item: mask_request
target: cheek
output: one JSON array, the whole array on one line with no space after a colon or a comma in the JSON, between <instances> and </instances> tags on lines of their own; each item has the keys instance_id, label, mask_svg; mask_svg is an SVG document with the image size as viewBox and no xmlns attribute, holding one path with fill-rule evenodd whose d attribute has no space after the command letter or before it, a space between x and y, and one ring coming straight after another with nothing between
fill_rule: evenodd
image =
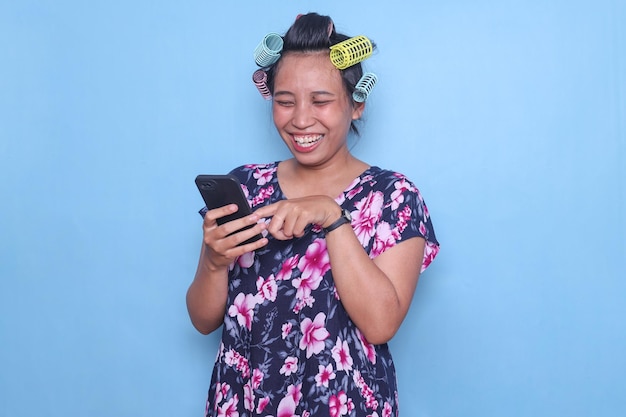
<instances>
[{"instance_id":1,"label":"cheek","mask_svg":"<svg viewBox=\"0 0 626 417\"><path fill-rule=\"evenodd\" d=\"M274 105L272 107L272 115L274 123L278 126L283 124L287 121L289 120L289 113L286 108Z\"/></svg>"}]
</instances>

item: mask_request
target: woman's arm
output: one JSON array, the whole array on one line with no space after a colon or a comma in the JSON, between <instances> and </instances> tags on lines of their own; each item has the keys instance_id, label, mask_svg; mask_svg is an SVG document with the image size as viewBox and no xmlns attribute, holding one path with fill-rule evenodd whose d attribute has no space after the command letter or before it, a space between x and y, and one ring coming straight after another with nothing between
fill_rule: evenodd
<instances>
[{"instance_id":1,"label":"woman's arm","mask_svg":"<svg viewBox=\"0 0 626 417\"><path fill-rule=\"evenodd\" d=\"M342 302L349 315L368 341L373 344L386 343L395 335L406 315L410 306L418 280L423 257L425 242L423 238L412 238L402 242L387 250L373 260L368 256L358 240L352 228L347 224L334 230L326 235L326 242L336 287Z\"/></svg>"},{"instance_id":2,"label":"woman's arm","mask_svg":"<svg viewBox=\"0 0 626 417\"><path fill-rule=\"evenodd\" d=\"M193 325L201 334L209 334L221 325L224 317L227 297L228 283L228 268L213 268L207 252L206 245L203 241L196 273L194 278L187 292L186 301L189 315Z\"/></svg>"},{"instance_id":3,"label":"woman's arm","mask_svg":"<svg viewBox=\"0 0 626 417\"><path fill-rule=\"evenodd\" d=\"M373 260L369 258L350 225L346 224L326 234L326 243L336 288L343 304L350 317L369 342L375 344L385 343L393 337L407 313L417 284L423 258L425 242L423 238L411 238L390 248ZM289 239L302 236L307 225L312 223L327 227L340 217L341 209L332 198L324 196L312 196L303 198L286 200L260 208L255 212L262 217L273 217L267 229L276 239Z\"/></svg>"},{"instance_id":4,"label":"woman's arm","mask_svg":"<svg viewBox=\"0 0 626 417\"><path fill-rule=\"evenodd\" d=\"M226 307L228 287L228 268L237 257L268 244L266 237L255 242L240 246L238 244L261 232L265 227L264 223L258 223L259 216L255 214L218 226L215 220L237 210L237 205L230 205L208 211L204 218L203 229L203 240L197 270L193 281L188 289L186 299L188 311L193 325L200 333L207 334L215 330L222 324ZM233 233L248 225L256 224L253 228L233 234Z\"/></svg>"}]
</instances>

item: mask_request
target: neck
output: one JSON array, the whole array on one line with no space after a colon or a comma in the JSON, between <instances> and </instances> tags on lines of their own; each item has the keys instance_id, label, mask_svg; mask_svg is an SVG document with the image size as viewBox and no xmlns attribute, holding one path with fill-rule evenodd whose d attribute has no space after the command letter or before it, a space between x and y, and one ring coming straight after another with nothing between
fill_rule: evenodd
<instances>
[{"instance_id":1,"label":"neck","mask_svg":"<svg viewBox=\"0 0 626 417\"><path fill-rule=\"evenodd\" d=\"M364 162L359 160L351 155L339 161L336 161L332 164L328 164L313 167L300 164L295 158L284 161L279 164L279 169L278 174L282 189L289 198L306 196L311 195L327 195L335 199L349 184L369 166Z\"/></svg>"}]
</instances>

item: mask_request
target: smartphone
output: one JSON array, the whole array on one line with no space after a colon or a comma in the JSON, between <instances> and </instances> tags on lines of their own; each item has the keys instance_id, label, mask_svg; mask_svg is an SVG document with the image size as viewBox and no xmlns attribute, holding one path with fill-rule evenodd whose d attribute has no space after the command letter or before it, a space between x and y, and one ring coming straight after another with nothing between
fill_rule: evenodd
<instances>
[{"instance_id":1,"label":"smartphone","mask_svg":"<svg viewBox=\"0 0 626 417\"><path fill-rule=\"evenodd\" d=\"M252 213L248 202L244 194L239 180L233 175L228 174L226 175L198 175L195 180L198 189L204 201L206 206L209 210L221 207L230 204L236 204L239 211L217 219L218 225L247 216ZM261 238L261 234L258 234L238 245L241 245L253 242ZM255 225L250 225L243 228L238 231L249 229Z\"/></svg>"}]
</instances>

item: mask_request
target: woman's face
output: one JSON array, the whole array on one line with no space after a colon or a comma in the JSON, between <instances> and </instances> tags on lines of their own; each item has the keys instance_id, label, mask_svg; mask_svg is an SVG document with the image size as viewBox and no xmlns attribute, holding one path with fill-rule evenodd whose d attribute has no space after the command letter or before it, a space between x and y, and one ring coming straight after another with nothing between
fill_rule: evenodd
<instances>
[{"instance_id":1,"label":"woman's face","mask_svg":"<svg viewBox=\"0 0 626 417\"><path fill-rule=\"evenodd\" d=\"M349 152L347 146L347 137L352 121L360 118L365 106L360 102L355 106L353 100L347 96L339 70L332 65L328 53L320 52L318 53L288 53L281 60L274 79L273 110L273 118L278 132L296 159L304 165L320 166L332 161L336 155L344 156Z\"/></svg>"}]
</instances>

